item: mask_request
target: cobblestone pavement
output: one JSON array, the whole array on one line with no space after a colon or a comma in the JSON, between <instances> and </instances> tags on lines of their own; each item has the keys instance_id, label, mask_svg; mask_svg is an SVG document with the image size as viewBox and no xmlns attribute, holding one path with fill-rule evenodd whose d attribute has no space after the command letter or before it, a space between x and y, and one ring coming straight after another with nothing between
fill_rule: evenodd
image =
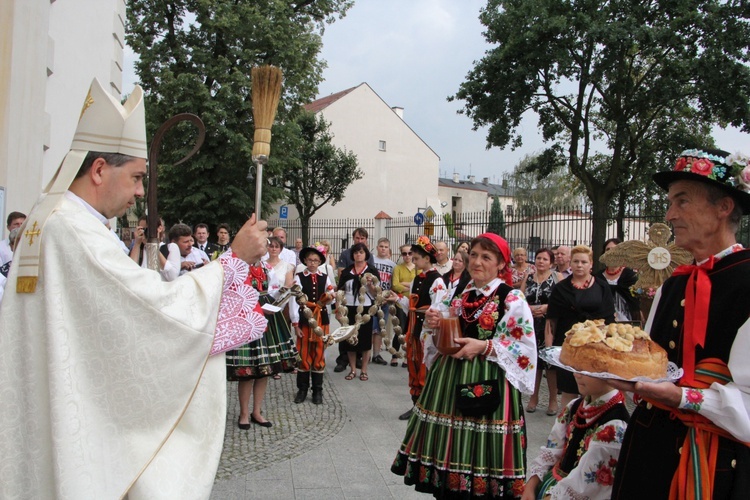
<instances>
[{"instance_id":1,"label":"cobblestone pavement","mask_svg":"<svg viewBox=\"0 0 750 500\"><path fill-rule=\"evenodd\" d=\"M310 403L310 396L304 404L294 404L292 400L296 392L296 374L283 374L280 380L270 379L265 398L263 415L274 424L270 429L252 424L249 431L240 430L237 425L239 414L239 406L236 381L227 383L228 405L225 439L224 447L217 474L216 482L263 469L276 462L291 459L302 454L337 434L343 428L346 412L328 376L324 378L324 405L315 405Z\"/></svg>"}]
</instances>

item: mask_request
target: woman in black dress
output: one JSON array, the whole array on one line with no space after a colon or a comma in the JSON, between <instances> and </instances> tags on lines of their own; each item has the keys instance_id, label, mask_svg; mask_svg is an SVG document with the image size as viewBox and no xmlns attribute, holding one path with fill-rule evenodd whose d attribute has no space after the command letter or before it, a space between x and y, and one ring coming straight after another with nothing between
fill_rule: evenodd
<instances>
[{"instance_id":1,"label":"woman in black dress","mask_svg":"<svg viewBox=\"0 0 750 500\"><path fill-rule=\"evenodd\" d=\"M607 282L592 275L593 253L590 247L580 245L571 249L571 264L572 274L553 288L549 301L545 334L545 342L547 346L562 346L566 332L576 323L591 319L603 319L607 324L614 322L614 301ZM578 388L572 373L562 369L556 369L558 387L562 392L561 401L563 408L578 395Z\"/></svg>"},{"instance_id":2,"label":"woman in black dress","mask_svg":"<svg viewBox=\"0 0 750 500\"><path fill-rule=\"evenodd\" d=\"M345 291L345 301L348 312L348 320L350 325L354 325L356 321L357 305L363 305L363 316L375 300L375 286L380 272L368 263L371 254L364 243L357 243L351 247L351 253L354 263L343 270L339 278L338 289ZM369 380L367 371L372 347L372 321L360 323L358 333L358 342L355 346L347 342L341 342L343 352L347 353L350 369L350 373L344 378L349 381L356 377L356 363L357 353L362 353L362 366L359 379L363 381ZM361 290L364 285L363 300L360 300ZM343 319L337 316L338 321Z\"/></svg>"}]
</instances>

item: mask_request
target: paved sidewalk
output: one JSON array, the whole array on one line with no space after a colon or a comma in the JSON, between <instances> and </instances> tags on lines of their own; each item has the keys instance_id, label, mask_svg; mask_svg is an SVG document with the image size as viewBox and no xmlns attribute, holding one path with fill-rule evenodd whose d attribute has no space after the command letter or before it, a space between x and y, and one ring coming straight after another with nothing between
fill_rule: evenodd
<instances>
[{"instance_id":1,"label":"paved sidewalk","mask_svg":"<svg viewBox=\"0 0 750 500\"><path fill-rule=\"evenodd\" d=\"M264 416L275 424L271 429L253 425L249 432L237 429L238 408L236 383L228 383L228 413L225 446L211 499L392 499L420 499L431 498L403 485L403 478L390 473L390 467L406 431L406 422L396 418L411 406L405 368L376 365L368 367L370 381L344 380L346 372L334 373L333 368L338 349L334 346L326 351L328 365L324 385L324 405L313 405L309 399L300 405L292 402L296 391L296 375L284 374L281 380L270 380L264 406ZM546 439L554 419L544 413L548 403L544 380L538 411L527 415L528 458L533 459ZM391 360L386 352L383 359Z\"/></svg>"}]
</instances>

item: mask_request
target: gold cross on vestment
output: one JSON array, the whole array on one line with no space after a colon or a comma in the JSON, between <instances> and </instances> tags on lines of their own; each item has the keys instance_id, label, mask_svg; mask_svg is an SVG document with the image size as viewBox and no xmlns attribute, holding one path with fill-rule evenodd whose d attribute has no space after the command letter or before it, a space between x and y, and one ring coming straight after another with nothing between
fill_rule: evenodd
<instances>
[{"instance_id":1,"label":"gold cross on vestment","mask_svg":"<svg viewBox=\"0 0 750 500\"><path fill-rule=\"evenodd\" d=\"M34 236L36 236L40 235L41 231L40 229L37 229L37 221L34 221L34 223L31 230L27 230L25 231L24 236L29 238L29 245L31 246L33 243Z\"/></svg>"}]
</instances>

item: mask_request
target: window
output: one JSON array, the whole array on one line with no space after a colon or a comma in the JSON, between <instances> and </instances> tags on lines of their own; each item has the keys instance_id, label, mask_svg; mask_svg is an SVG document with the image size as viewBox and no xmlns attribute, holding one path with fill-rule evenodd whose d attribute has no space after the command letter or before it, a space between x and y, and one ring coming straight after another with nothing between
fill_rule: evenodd
<instances>
[{"instance_id":1,"label":"window","mask_svg":"<svg viewBox=\"0 0 750 500\"><path fill-rule=\"evenodd\" d=\"M386 141L382 140L380 140L379 143L379 148L378 146L379 151L386 151Z\"/></svg>"}]
</instances>

